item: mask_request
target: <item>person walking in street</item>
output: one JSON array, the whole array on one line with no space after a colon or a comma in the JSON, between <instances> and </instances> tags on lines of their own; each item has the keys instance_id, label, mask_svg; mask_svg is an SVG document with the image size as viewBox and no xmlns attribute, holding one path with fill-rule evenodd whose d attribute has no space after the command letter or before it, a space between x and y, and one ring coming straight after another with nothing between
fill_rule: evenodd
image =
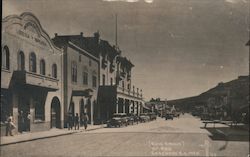
<instances>
[{"instance_id":1,"label":"person walking in street","mask_svg":"<svg viewBox=\"0 0 250 157\"><path fill-rule=\"evenodd\" d=\"M79 129L79 117L77 112L74 118L74 123L75 129L76 131L76 127L78 131Z\"/></svg>"},{"instance_id":2,"label":"person walking in street","mask_svg":"<svg viewBox=\"0 0 250 157\"><path fill-rule=\"evenodd\" d=\"M13 136L12 131L12 130L16 128L15 124L13 122L13 117L10 115L7 119L6 133L6 136L11 135L9 136Z\"/></svg>"},{"instance_id":3,"label":"person walking in street","mask_svg":"<svg viewBox=\"0 0 250 157\"><path fill-rule=\"evenodd\" d=\"M87 129L88 119L89 121L88 115L85 113L84 112L83 119L83 123L85 130Z\"/></svg>"}]
</instances>

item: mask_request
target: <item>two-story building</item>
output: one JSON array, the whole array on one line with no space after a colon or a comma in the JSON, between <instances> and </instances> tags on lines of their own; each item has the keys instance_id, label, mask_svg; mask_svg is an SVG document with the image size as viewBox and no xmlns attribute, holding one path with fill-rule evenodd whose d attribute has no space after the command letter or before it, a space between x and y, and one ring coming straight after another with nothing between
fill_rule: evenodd
<instances>
[{"instance_id":1,"label":"two-story building","mask_svg":"<svg viewBox=\"0 0 250 157\"><path fill-rule=\"evenodd\" d=\"M64 78L63 82L64 98L64 115L66 119L69 114L75 115L77 112L80 117L85 113L87 113L89 117L91 124L93 124L95 120L98 111L97 106L97 95L99 83L99 63L98 54L92 53L96 51L89 51L87 47L90 47L88 43L89 39L84 37L82 32L78 35L61 35L55 34L55 36L52 40L56 46L63 49L63 65L64 69L63 73ZM66 128L66 122L65 125Z\"/></svg>"},{"instance_id":2,"label":"two-story building","mask_svg":"<svg viewBox=\"0 0 250 157\"><path fill-rule=\"evenodd\" d=\"M6 16L2 21L2 33L1 54L2 58L1 73L1 125L2 133L5 133L5 128L4 123L9 115L13 116L14 122L17 127L16 131L22 132L25 131L38 131L47 130L53 127L61 128L64 120L63 114L63 97L62 84L63 80L62 73L62 52L59 48L55 47L49 36L42 27L38 19L33 14L25 12L19 16L17 15Z\"/></svg>"}]
</instances>

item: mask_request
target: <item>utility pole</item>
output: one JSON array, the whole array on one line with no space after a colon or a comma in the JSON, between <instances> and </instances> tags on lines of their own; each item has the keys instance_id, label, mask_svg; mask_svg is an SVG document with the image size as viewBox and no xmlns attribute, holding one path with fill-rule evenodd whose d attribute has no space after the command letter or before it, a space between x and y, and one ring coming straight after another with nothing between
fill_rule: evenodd
<instances>
[{"instance_id":1,"label":"utility pole","mask_svg":"<svg viewBox=\"0 0 250 157\"><path fill-rule=\"evenodd\" d=\"M115 15L115 45L117 49L118 47L118 42L117 39L118 41L117 36L117 12Z\"/></svg>"}]
</instances>

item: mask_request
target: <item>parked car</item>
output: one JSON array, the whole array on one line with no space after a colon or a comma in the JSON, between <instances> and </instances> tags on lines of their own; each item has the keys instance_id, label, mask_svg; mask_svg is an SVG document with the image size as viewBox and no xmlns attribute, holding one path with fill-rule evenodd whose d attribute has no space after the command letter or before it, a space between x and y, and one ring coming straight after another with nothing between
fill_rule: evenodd
<instances>
[{"instance_id":1,"label":"parked car","mask_svg":"<svg viewBox=\"0 0 250 157\"><path fill-rule=\"evenodd\" d=\"M174 114L170 113L166 113L165 116L165 120L171 119L172 121L174 117Z\"/></svg>"},{"instance_id":2,"label":"parked car","mask_svg":"<svg viewBox=\"0 0 250 157\"><path fill-rule=\"evenodd\" d=\"M144 113L140 115L140 122L146 122L150 121L150 116L148 116L148 115Z\"/></svg>"},{"instance_id":3,"label":"parked car","mask_svg":"<svg viewBox=\"0 0 250 157\"><path fill-rule=\"evenodd\" d=\"M150 120L156 120L157 119L157 115L154 113L148 113L148 114L150 118Z\"/></svg>"},{"instance_id":4,"label":"parked car","mask_svg":"<svg viewBox=\"0 0 250 157\"><path fill-rule=\"evenodd\" d=\"M107 126L110 127L114 126L116 127L127 126L128 124L128 118L126 114L124 113L117 113L116 115L115 113L111 119L107 121Z\"/></svg>"},{"instance_id":5,"label":"parked car","mask_svg":"<svg viewBox=\"0 0 250 157\"><path fill-rule=\"evenodd\" d=\"M129 125L133 125L134 123L134 117L129 115L127 115L127 121Z\"/></svg>"},{"instance_id":6,"label":"parked car","mask_svg":"<svg viewBox=\"0 0 250 157\"><path fill-rule=\"evenodd\" d=\"M178 117L179 119L180 113L181 112L175 112L174 115L174 117Z\"/></svg>"},{"instance_id":7,"label":"parked car","mask_svg":"<svg viewBox=\"0 0 250 157\"><path fill-rule=\"evenodd\" d=\"M130 124L134 125L132 124L137 123L140 121L139 115L138 117L136 114L130 113L129 115L128 113L128 117L130 117Z\"/></svg>"}]
</instances>

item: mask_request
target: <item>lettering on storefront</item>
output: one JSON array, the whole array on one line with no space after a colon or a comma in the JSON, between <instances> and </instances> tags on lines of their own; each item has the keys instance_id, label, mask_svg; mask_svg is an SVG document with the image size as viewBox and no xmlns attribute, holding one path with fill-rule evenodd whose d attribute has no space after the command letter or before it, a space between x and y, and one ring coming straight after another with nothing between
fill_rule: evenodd
<instances>
[{"instance_id":1,"label":"lettering on storefront","mask_svg":"<svg viewBox=\"0 0 250 157\"><path fill-rule=\"evenodd\" d=\"M38 38L33 36L33 35L28 33L28 32L22 30L18 30L17 33L19 35L26 38L34 41L42 46L47 46L46 42L45 42L42 40Z\"/></svg>"}]
</instances>

